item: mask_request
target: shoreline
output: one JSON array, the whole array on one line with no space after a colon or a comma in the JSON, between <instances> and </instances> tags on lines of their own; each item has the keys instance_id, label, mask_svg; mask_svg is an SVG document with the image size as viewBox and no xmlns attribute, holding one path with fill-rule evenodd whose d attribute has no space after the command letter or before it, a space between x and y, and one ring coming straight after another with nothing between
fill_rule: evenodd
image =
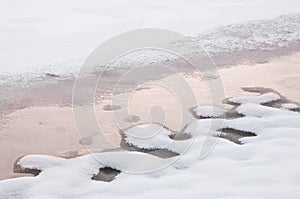
<instances>
[{"instance_id":1,"label":"shoreline","mask_svg":"<svg viewBox=\"0 0 300 199\"><path fill-rule=\"evenodd\" d=\"M0 83L0 89L4 92L0 97L0 130L5 122L5 116L8 114L21 109L29 107L42 106L72 106L72 95L73 85L76 78L73 76L61 76L50 73L46 73L44 74L36 74L35 77L27 80L22 77L15 79L12 77L1 77L5 79L11 79L10 81ZM234 67L241 65L246 65L250 67L254 65L269 63L274 60L300 53L300 44L294 44L294 46L278 48L270 51L258 50L247 50L228 53L220 53L216 55L212 55L211 58L215 63L218 70ZM174 67L179 72L194 73L186 64L179 60L179 64L176 60L171 60L163 63L164 65ZM110 79L105 79L103 89L97 90L99 96L107 97L107 91L112 87L109 83ZM92 74L92 76L87 78L87 82L97 78L101 71L97 71ZM121 69L112 70L112 73L116 73L115 77L111 78L117 78L123 73L117 71ZM160 79L173 74L163 74L156 79ZM89 89L88 86L81 90ZM127 90L131 90L128 87ZM160 64L159 62L155 64Z\"/></svg>"},{"instance_id":2,"label":"shoreline","mask_svg":"<svg viewBox=\"0 0 300 199\"><path fill-rule=\"evenodd\" d=\"M68 106L57 105L55 106L50 105L48 106L33 106L14 111L5 117L10 119L6 121L5 128L0 129L0 157L3 163L0 169L0 179L5 179L22 176L24 174L17 174L13 173L13 165L16 159L28 154L45 154L58 156L71 157L86 153L85 149L80 143L79 136L74 125L72 108ZM240 65L228 68L223 68L219 70L223 82L225 94L225 98L244 95L252 95L241 90L241 87L251 87L255 86L271 88L278 92L291 101L300 102L300 95L298 91L300 90L300 52L289 56L279 57L267 63L251 65ZM178 73L150 82L144 84L144 89L139 89L135 91L128 106L129 112L132 116L137 116L134 121L129 122L125 118L121 118L121 126L124 128L140 123L149 122L149 109L157 104L158 98L165 109L166 113L166 126L172 130L179 131L182 127L179 123L184 124L194 119L190 113L188 113L191 117L184 121L180 121L180 107L173 95L164 88L159 86L162 81L167 82L176 82L176 79L184 77L196 94L196 98L199 99L198 104L189 104L190 107L209 104L209 96L206 89L205 83L195 75ZM112 145L99 145L104 148L117 148L121 141L119 133L119 126L114 126L115 119L113 113L115 111L105 110L104 106L112 103L109 99L102 99L96 107L96 116L101 122L101 132L105 132L105 136ZM128 94L126 92L116 95L121 99ZM125 105L119 104L122 110ZM102 143L99 139L97 144Z\"/></svg>"}]
</instances>

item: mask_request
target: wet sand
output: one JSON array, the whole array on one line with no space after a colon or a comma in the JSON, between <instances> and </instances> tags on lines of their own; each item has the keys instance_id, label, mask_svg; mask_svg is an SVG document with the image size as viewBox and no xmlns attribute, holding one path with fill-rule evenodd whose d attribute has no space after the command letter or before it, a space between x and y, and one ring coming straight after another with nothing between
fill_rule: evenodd
<instances>
[{"instance_id":1,"label":"wet sand","mask_svg":"<svg viewBox=\"0 0 300 199\"><path fill-rule=\"evenodd\" d=\"M119 128L127 128L135 124L147 122L158 122L165 121L166 126L175 131L179 131L188 122L195 120L187 108L182 109L182 105L174 93L170 92L169 88L162 85L171 85L183 78L189 85L195 95L196 102L186 105L190 108L197 105L205 105L210 104L210 97L205 82L201 80L197 74L185 74L181 73L171 75L162 79L146 83L139 88L130 93L130 100L121 100L128 98L129 93L123 93L118 95L113 98L113 102L109 99L100 99L99 103L94 107L101 130L97 129L88 129L94 131L105 133L105 137L111 143L101 145L102 140L98 140L92 143L96 145L101 144L99 149L110 148L117 148L121 140L119 133ZM15 111L5 117L7 121L0 132L0 156L1 160L0 169L0 179L6 179L22 175L13 173L13 165L16 159L27 154L45 154L70 157L85 153L85 147L80 144L80 137L83 134L78 135L74 121L72 108L67 106L44 106L40 107L30 107ZM240 65L218 70L222 80L225 93L225 98L234 96L249 95L255 95L241 90L241 87L262 87L271 88L277 91L287 98L292 101L300 102L300 52L292 55L274 59L270 62L261 64L249 65ZM119 105L122 109L110 110L103 107L110 104ZM178 90L184 94L186 87L179 87ZM128 110L130 117L122 112L126 108ZM164 115L160 119L152 115ZM82 142L88 142L88 139L81 141ZM182 119L182 115L187 116Z\"/></svg>"}]
</instances>

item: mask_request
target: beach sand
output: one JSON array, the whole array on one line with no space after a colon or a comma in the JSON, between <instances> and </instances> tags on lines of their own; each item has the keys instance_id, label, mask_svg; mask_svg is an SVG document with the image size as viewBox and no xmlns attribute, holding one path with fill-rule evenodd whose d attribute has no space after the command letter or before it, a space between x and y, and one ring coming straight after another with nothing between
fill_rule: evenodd
<instances>
[{"instance_id":1,"label":"beach sand","mask_svg":"<svg viewBox=\"0 0 300 199\"><path fill-rule=\"evenodd\" d=\"M159 122L163 121L166 126L175 131L181 130L184 125L189 122L195 120L188 110L170 89L163 85L171 85L183 78L188 84L195 95L196 102L186 105L190 108L197 105L209 105L211 101L209 93L206 86L206 82L201 80L197 74L180 74L182 73L168 76L160 80L146 83L132 93L125 93L115 96L113 100L109 99L102 100L94 107L100 129L94 129L94 131L105 133L105 138L111 143L107 145L101 145L102 140L97 140L92 144L99 145L98 149L113 148L118 148L121 138L119 134L119 129L127 128L135 124L149 122ZM4 126L0 131L0 156L1 160L0 169L0 179L6 179L23 175L13 173L13 165L16 159L24 155L31 154L46 154L67 157L71 157L86 153L85 147L81 145L79 141L84 133L77 132L72 108L65 106L61 107L47 106L43 107L31 107L18 110L5 116L7 121ZM224 98L245 95L255 95L252 93L245 93L240 87L260 87L271 88L280 93L291 101L300 102L300 53L295 54L274 59L267 63L251 65L241 65L220 69L219 73L222 80L225 94ZM110 104L119 105L122 109L114 110L104 110L103 107ZM185 87L180 88L180 85L178 89L181 93L185 93ZM124 109L128 110L129 118L123 113ZM163 117L157 119L156 115L162 115ZM182 115L187 116L182 119ZM86 142L86 140L81 140L81 142ZM125 100L129 97L130 100Z\"/></svg>"}]
</instances>

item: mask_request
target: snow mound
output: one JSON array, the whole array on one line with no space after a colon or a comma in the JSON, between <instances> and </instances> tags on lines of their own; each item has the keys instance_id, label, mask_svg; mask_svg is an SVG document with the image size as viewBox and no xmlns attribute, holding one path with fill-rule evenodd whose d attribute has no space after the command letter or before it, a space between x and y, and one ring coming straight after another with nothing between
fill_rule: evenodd
<instances>
[{"instance_id":1,"label":"snow mound","mask_svg":"<svg viewBox=\"0 0 300 199\"><path fill-rule=\"evenodd\" d=\"M157 149L166 149L170 151L174 152L178 154L182 154L188 146L190 144L191 140L175 140L170 137L175 134L175 133L163 126L158 124L141 124L143 125L138 125L130 128L123 132L125 136L124 140L125 140L127 144L132 145L139 148L140 149L146 149L150 150Z\"/></svg>"},{"instance_id":2,"label":"snow mound","mask_svg":"<svg viewBox=\"0 0 300 199\"><path fill-rule=\"evenodd\" d=\"M173 135L174 133L166 128L159 124L141 124L143 125L138 125L130 128L123 132L126 136L125 141L129 144L131 144L138 147L148 149L152 149L163 148L170 144L172 142L169 136Z\"/></svg>"},{"instance_id":3,"label":"snow mound","mask_svg":"<svg viewBox=\"0 0 300 199\"><path fill-rule=\"evenodd\" d=\"M273 92L269 92L258 96L245 96L234 98L227 99L231 102L237 104L254 103L259 104L263 104L271 102L278 101L281 97L277 94Z\"/></svg>"},{"instance_id":4,"label":"snow mound","mask_svg":"<svg viewBox=\"0 0 300 199\"><path fill-rule=\"evenodd\" d=\"M225 112L225 110L216 106L198 106L200 107L196 107L192 110L196 116L201 117L217 117L222 116Z\"/></svg>"},{"instance_id":5,"label":"snow mound","mask_svg":"<svg viewBox=\"0 0 300 199\"><path fill-rule=\"evenodd\" d=\"M45 155L27 155L19 160L18 164L20 165L22 169L29 169L44 170L51 167L60 166L64 165L65 161L66 160L62 158Z\"/></svg>"}]
</instances>

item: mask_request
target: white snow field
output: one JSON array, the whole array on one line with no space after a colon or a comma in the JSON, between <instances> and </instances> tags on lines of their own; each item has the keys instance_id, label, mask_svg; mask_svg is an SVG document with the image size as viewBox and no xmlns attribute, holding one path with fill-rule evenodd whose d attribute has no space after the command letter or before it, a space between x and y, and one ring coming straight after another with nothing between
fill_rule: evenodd
<instances>
[{"instance_id":1,"label":"white snow field","mask_svg":"<svg viewBox=\"0 0 300 199\"><path fill-rule=\"evenodd\" d=\"M145 149L162 148L177 152L181 155L164 159L142 152L116 151L90 154L72 159L66 159L42 155L31 155L23 157L18 161L18 165L24 169L37 169L43 171L36 177L23 177L0 181L0 199L93 199L100 198L121 199L143 198L147 199L160 198L180 199L187 198L300 198L300 112L271 107L252 102L261 102L262 96L251 97L251 102L243 101L236 109L243 117L220 120L216 118L201 119L188 124L181 133L190 134L192 138L185 140L174 140L168 137L174 133L164 126L157 124L143 124L128 129L123 132L127 137L125 140L128 144ZM219 120L224 123L223 128L229 128L242 131L255 133L257 136L241 138L241 145L213 136L220 134L220 129L210 128L211 122ZM91 179L100 169L106 167L122 171L111 182L97 181ZM200 151L208 135L217 142L210 154L204 159L199 158Z\"/></svg>"},{"instance_id":2,"label":"white snow field","mask_svg":"<svg viewBox=\"0 0 300 199\"><path fill-rule=\"evenodd\" d=\"M42 72L50 72L58 74L67 74L78 71L84 60L96 47L116 34L135 29L153 27L173 30L189 36L195 36L203 32L219 26L238 23L243 23L250 20L270 19L282 15L300 12L300 2L296 0L257 0L253 1L239 0L229 0L225 2L221 0L187 0L175 1L167 0L163 1L159 0L117 0L113 1L97 0L67 0L61 1L53 0L7 1L1 0L0 5L0 74L7 73ZM197 39L204 48L210 52L236 49L248 47L255 47L255 44L266 45L276 44L287 45L299 38L299 15L292 17L281 17L279 24L277 21L263 22L258 21L251 23L249 27L239 24L237 28L242 33L231 32L232 27L225 28L220 31L202 35Z\"/></svg>"}]
</instances>

